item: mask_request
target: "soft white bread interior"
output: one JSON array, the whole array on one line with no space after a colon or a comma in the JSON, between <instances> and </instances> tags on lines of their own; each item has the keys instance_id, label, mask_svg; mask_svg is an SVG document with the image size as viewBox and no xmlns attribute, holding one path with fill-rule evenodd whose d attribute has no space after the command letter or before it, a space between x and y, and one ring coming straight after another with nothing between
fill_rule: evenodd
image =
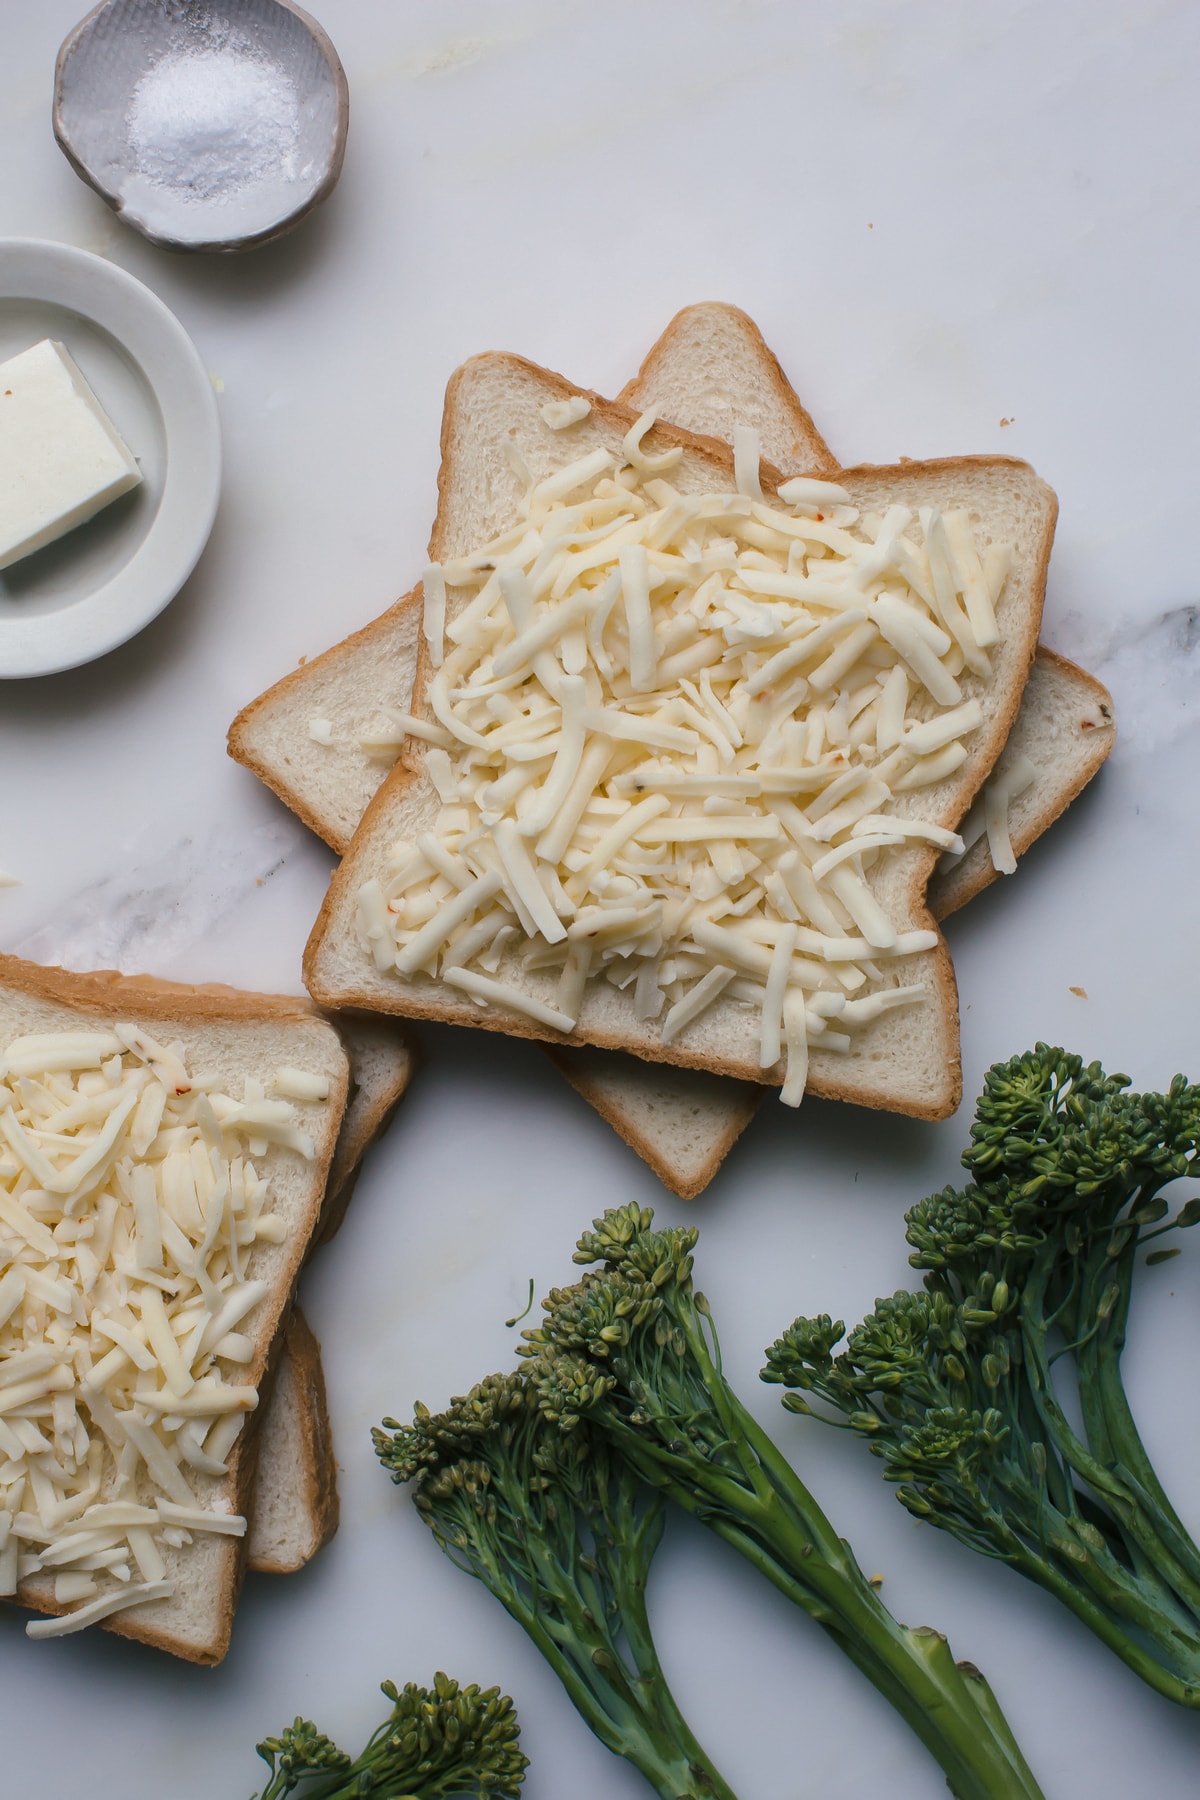
<instances>
[{"instance_id":1,"label":"soft white bread interior","mask_svg":"<svg viewBox=\"0 0 1200 1800\"><path fill-rule=\"evenodd\" d=\"M838 479L858 508L883 514L892 503L965 510L980 546L1009 544L1013 559L998 611L1001 636L989 675L963 674L963 695L980 699L985 717L955 774L919 796L922 818L955 824L995 763L1016 713L1036 642L1055 513L1054 495L1028 466L1008 458L984 457L843 471ZM438 512L430 553L439 562L467 555L517 521L522 487L504 447L513 444L537 481L596 448L618 458L635 415L590 395L591 412L570 434L553 432L541 418L544 405L579 394L566 380L514 356L495 354L472 359L451 380L444 414ZM443 982L408 979L377 970L359 940L355 919L358 888L381 870L390 846L430 828L439 810L417 739L408 740L413 769L397 768L376 796L335 879L306 951L305 979L318 1004L428 1017L554 1040L553 1031L521 1015L479 1005ZM956 1000L948 957L942 945L918 958L897 958L897 981L925 983L929 999L866 1026L847 1057L819 1050L811 1061L809 1087L815 1092L935 1118L952 1112L959 1094ZM746 1009L721 997L690 1031L686 1042L665 1043L657 1023L636 1020L630 997L597 980L585 992L573 1040L750 1079L758 1073L756 1021ZM733 457L722 445L657 426L644 443L653 453L679 444L683 459L672 468L672 484L683 493L733 489ZM899 850L873 882L876 896L900 930L928 924L922 900L933 855L923 847ZM522 970L511 954L498 975L549 1004L551 982ZM450 588L446 616L452 621L466 596ZM419 666L413 710L422 705L422 674ZM915 810L908 795L897 797L897 812ZM765 1079L782 1080L780 1064Z\"/></svg>"},{"instance_id":2,"label":"soft white bread interior","mask_svg":"<svg viewBox=\"0 0 1200 1800\"><path fill-rule=\"evenodd\" d=\"M311 1161L277 1144L254 1160L270 1187L271 1207L287 1227L280 1243L256 1242L247 1266L248 1277L267 1283L267 1292L240 1328L250 1341L250 1354L240 1373L246 1386L265 1387L297 1276L318 1218L348 1089L348 1063L338 1034L301 1000L196 988L107 973L77 975L0 955L0 1044L21 1037L131 1021L162 1041L181 1041L190 1071L215 1075L224 1091L239 1097L247 1077L267 1085L279 1068L297 1069L327 1084L327 1100L295 1102L295 1109L315 1148ZM161 1551L174 1592L167 1598L129 1607L103 1622L103 1628L199 1663L217 1663L227 1650L244 1562L245 1539L197 1532L191 1544ZM223 1477L192 1472L191 1481L199 1506L243 1515L252 1504L258 1436L253 1413L234 1444ZM46 1614L71 1610L55 1600L53 1577L40 1573L20 1583L18 1602Z\"/></svg>"}]
</instances>

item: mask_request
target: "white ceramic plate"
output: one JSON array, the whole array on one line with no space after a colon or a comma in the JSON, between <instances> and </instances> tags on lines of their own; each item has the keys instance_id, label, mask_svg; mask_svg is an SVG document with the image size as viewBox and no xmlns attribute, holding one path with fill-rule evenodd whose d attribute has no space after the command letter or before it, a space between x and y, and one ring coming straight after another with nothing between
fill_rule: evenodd
<instances>
[{"instance_id":1,"label":"white ceramic plate","mask_svg":"<svg viewBox=\"0 0 1200 1800\"><path fill-rule=\"evenodd\" d=\"M196 564L211 531L220 487L220 432L213 389L195 346L167 306L135 278L100 258L66 245L32 240L0 239L0 362L46 337L65 343L142 468L143 484L55 543L0 572L0 677L28 677L77 667L121 645L147 625L176 595Z\"/></svg>"}]
</instances>

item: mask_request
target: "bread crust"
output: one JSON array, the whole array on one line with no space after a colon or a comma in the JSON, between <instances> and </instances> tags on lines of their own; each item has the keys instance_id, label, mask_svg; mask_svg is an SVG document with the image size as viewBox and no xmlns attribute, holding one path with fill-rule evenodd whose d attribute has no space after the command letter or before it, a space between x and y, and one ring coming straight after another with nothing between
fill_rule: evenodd
<instances>
[{"instance_id":1,"label":"bread crust","mask_svg":"<svg viewBox=\"0 0 1200 1800\"><path fill-rule=\"evenodd\" d=\"M143 973L129 975L110 969L76 972L53 965L40 965L0 951L0 988L7 987L35 998L49 999L94 1014L123 1007L148 1019L229 1020L287 1019L310 1022L317 1016L306 996L264 995L218 983L186 984Z\"/></svg>"},{"instance_id":2,"label":"bread crust","mask_svg":"<svg viewBox=\"0 0 1200 1800\"><path fill-rule=\"evenodd\" d=\"M73 1019L127 1017L151 1027L167 1023L186 1043L189 1029L229 1026L235 1030L271 1023L303 1025L312 1047L320 1045L330 1082L329 1100L312 1123L315 1152L302 1211L273 1265L273 1291L259 1304L253 1326L254 1353L245 1367L244 1383L266 1392L297 1277L318 1215L348 1090L348 1063L338 1035L303 997L255 995L214 983L192 987L151 976L126 976L112 970L76 973L0 954L0 1008L6 993L67 1010ZM156 1622L154 1606L136 1606L100 1622L100 1628L200 1664L215 1664L226 1654L245 1563L246 1539L220 1537L210 1541L206 1551L209 1581L219 1587L218 1615L208 1638L200 1644ZM246 1514L253 1497L261 1405L248 1419L230 1454L228 1472L220 1488L237 1512ZM38 1612L58 1615L73 1609L55 1601L49 1583L36 1578L21 1584L15 1601Z\"/></svg>"}]
</instances>

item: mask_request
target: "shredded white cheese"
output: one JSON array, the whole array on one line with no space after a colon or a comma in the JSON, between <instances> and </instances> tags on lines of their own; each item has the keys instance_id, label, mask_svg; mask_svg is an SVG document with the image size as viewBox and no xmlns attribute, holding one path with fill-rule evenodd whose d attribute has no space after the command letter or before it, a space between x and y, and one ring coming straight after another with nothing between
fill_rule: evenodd
<instances>
[{"instance_id":1,"label":"shredded white cheese","mask_svg":"<svg viewBox=\"0 0 1200 1800\"><path fill-rule=\"evenodd\" d=\"M423 600L423 633L428 649L432 667L439 668L443 660L444 650L443 636L444 632L446 604L446 587L444 573L440 564L432 563L425 568L422 578Z\"/></svg>"},{"instance_id":2,"label":"shredded white cheese","mask_svg":"<svg viewBox=\"0 0 1200 1800\"><path fill-rule=\"evenodd\" d=\"M763 499L756 433L737 431L734 492L682 493L665 477L682 452L642 450L655 415L645 413L626 434L620 459L597 447L540 481L514 446L511 464L526 489L519 520L504 535L441 570L449 598L434 632L445 651L427 686L428 719L398 721L430 744L425 765L442 806L433 828L399 844L359 895L359 930L377 966L411 980L442 979L484 1006L500 1005L568 1033L595 979L630 989L636 1014L673 1042L719 998L757 1009L761 1067L784 1065L784 1099L799 1101L810 1047L848 1050L853 1030L922 996L898 960L935 944L934 933L899 931L878 901L870 879L881 859L921 839L954 852L962 840L894 798L944 780L963 760L984 713L962 682L986 671L1009 554L1003 546L977 547L967 514L893 505L883 517L862 517L838 484L801 477Z\"/></svg>"},{"instance_id":3,"label":"shredded white cheese","mask_svg":"<svg viewBox=\"0 0 1200 1800\"><path fill-rule=\"evenodd\" d=\"M59 1635L173 1591L161 1552L197 1531L243 1534L245 1519L199 1503L188 1472L219 1476L257 1392L235 1374L254 1355L251 1339L239 1330L269 1291L251 1272L256 1242L279 1243L286 1229L251 1158L274 1144L311 1159L314 1147L289 1100L320 1101L329 1093L325 1077L285 1066L275 1074L271 1098L249 1078L241 1101L221 1092L216 1079L189 1075L182 1044L160 1045L137 1025L118 1023L109 1030L76 1030L20 1037L0 1053L0 1594L13 1595L30 1576L52 1571L54 1600L75 1610L26 1628L34 1638Z\"/></svg>"},{"instance_id":4,"label":"shredded white cheese","mask_svg":"<svg viewBox=\"0 0 1200 1800\"><path fill-rule=\"evenodd\" d=\"M1012 801L1027 791L1037 779L1038 769L1027 757L1020 755L987 782L960 827L959 844L947 846L938 864L938 872L945 873L956 867L968 851L986 835L990 860L997 873L1008 874L1015 872L1017 863L1010 836L1009 811Z\"/></svg>"},{"instance_id":5,"label":"shredded white cheese","mask_svg":"<svg viewBox=\"0 0 1200 1800\"><path fill-rule=\"evenodd\" d=\"M589 415L591 408L589 401L582 395L575 395L564 401L549 402L539 410L544 423L552 430L559 431L579 423Z\"/></svg>"}]
</instances>

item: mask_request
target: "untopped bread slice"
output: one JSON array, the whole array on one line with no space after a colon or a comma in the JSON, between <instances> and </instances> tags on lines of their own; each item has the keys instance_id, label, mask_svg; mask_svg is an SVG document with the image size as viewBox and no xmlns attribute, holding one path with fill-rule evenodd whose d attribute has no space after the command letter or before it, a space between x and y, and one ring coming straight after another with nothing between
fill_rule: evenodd
<instances>
[{"instance_id":1,"label":"untopped bread slice","mask_svg":"<svg viewBox=\"0 0 1200 1800\"><path fill-rule=\"evenodd\" d=\"M343 1013L329 1016L343 1041L350 1063L350 1094L330 1169L326 1195L312 1248L329 1241L340 1228L366 1156L385 1131L412 1078L417 1065L417 1053L409 1035L393 1021L361 1014Z\"/></svg>"},{"instance_id":2,"label":"untopped bread slice","mask_svg":"<svg viewBox=\"0 0 1200 1800\"><path fill-rule=\"evenodd\" d=\"M341 854L346 849L368 803L394 761L402 738L393 721L410 710L421 626L421 595L409 593L373 622L291 672L249 704L235 718L228 734L229 754L253 772L322 839ZM378 750L363 744L373 730Z\"/></svg>"},{"instance_id":3,"label":"untopped bread slice","mask_svg":"<svg viewBox=\"0 0 1200 1800\"><path fill-rule=\"evenodd\" d=\"M305 1564L329 1541L338 1523L338 1494L319 1343L297 1308L293 1308L281 1345L276 1372L263 1409L256 1480L247 1533L247 1566L260 1573L291 1573ZM331 1019L349 1055L350 1095L332 1159L319 1224L309 1249L328 1240L340 1226L366 1155L381 1135L412 1078L416 1057L406 1033L393 1022L348 1015Z\"/></svg>"},{"instance_id":4,"label":"untopped bread slice","mask_svg":"<svg viewBox=\"0 0 1200 1800\"><path fill-rule=\"evenodd\" d=\"M728 1153L771 1090L757 1084L699 1070L645 1061L626 1052L595 1048L546 1045L546 1053L577 1092L641 1158L668 1189L683 1199L694 1199L710 1184Z\"/></svg>"},{"instance_id":5,"label":"untopped bread slice","mask_svg":"<svg viewBox=\"0 0 1200 1800\"><path fill-rule=\"evenodd\" d=\"M1096 678L1066 658L1039 644L1018 717L991 779L997 786L1022 765L1026 783L1006 802L1007 828L1014 856L1019 859L1091 781L1110 754L1117 738L1112 696ZM959 861L936 866L929 882L929 908L935 918L943 921L999 878L986 834L976 838Z\"/></svg>"},{"instance_id":6,"label":"untopped bread slice","mask_svg":"<svg viewBox=\"0 0 1200 1800\"><path fill-rule=\"evenodd\" d=\"M754 321L740 309L722 302L692 304L675 315L616 399L640 413L653 408L660 418L696 434L732 443L735 426L749 426L758 432L762 457L780 472L836 478L839 464Z\"/></svg>"},{"instance_id":7,"label":"untopped bread slice","mask_svg":"<svg viewBox=\"0 0 1200 1800\"><path fill-rule=\"evenodd\" d=\"M311 1560L336 1532L339 1518L339 1499L320 1345L299 1308L294 1306L287 1324L270 1397L259 1432L258 1461L252 1512L248 1525L247 1564L258 1573L291 1574Z\"/></svg>"},{"instance_id":8,"label":"untopped bread slice","mask_svg":"<svg viewBox=\"0 0 1200 1800\"><path fill-rule=\"evenodd\" d=\"M239 1374L246 1387L265 1386L297 1275L318 1217L348 1088L348 1063L338 1034L302 1001L287 998L179 988L139 978L77 975L0 956L0 1043L49 1033L110 1030L115 1023L131 1023L158 1039L182 1042L189 1071L216 1076L224 1093L239 1094L247 1077L267 1087L280 1069L297 1070L327 1087L326 1100L293 1100L294 1112L314 1145L311 1160L279 1143L253 1159L270 1188L270 1206L286 1230L280 1242L257 1241L249 1255L246 1277L266 1283L266 1292L241 1326L248 1350ZM164 1545L160 1552L173 1593L130 1607L102 1621L104 1628L202 1664L219 1661L227 1649L244 1561L245 1539L197 1530L190 1544ZM229 1452L224 1475L189 1473L197 1504L209 1511L244 1514L252 1503L258 1442L253 1413ZM55 1599L53 1576L37 1572L20 1581L16 1599L39 1612L59 1614L72 1608ZM109 1468L100 1492L103 1499L113 1476Z\"/></svg>"},{"instance_id":9,"label":"untopped bread slice","mask_svg":"<svg viewBox=\"0 0 1200 1800\"><path fill-rule=\"evenodd\" d=\"M984 715L961 766L948 779L922 792L921 817L954 824L989 773L1015 717L1035 646L1056 507L1053 494L1026 465L1009 458L983 457L843 471L838 480L860 510L882 514L894 503L966 510L981 544L1010 544L1012 564L1000 603L1000 637L989 676L964 674L963 694L979 698ZM523 486L507 451L513 446L537 481L595 450L605 450L622 464L624 439L636 420L630 409L588 396L590 413L568 433L556 433L542 419L545 405L582 395L572 384L513 355L476 357L451 379L444 416L438 514L430 554L440 562L468 555L517 522ZM444 982L407 979L377 969L359 939L355 918L359 888L382 870L391 845L429 829L440 806L427 774L420 740L410 739L412 768L395 770L374 800L334 881L305 953L305 979L318 1003L430 1017L556 1041L559 1035L526 1015L496 1007L486 1009ZM810 1063L809 1087L815 1092L937 1119L952 1111L959 1097L956 998L948 955L941 944L917 957L898 959L897 979L925 986L927 998L912 1008L879 1017L860 1032L847 1056L819 1049ZM600 980L588 983L572 1039L744 1078L758 1074L757 1024L737 1002L718 999L683 1041L665 1042L658 1024L636 1020L630 998ZM679 445L683 458L672 470L672 483L682 494L733 490L733 457L715 442L656 426L644 443L653 454ZM872 881L876 897L900 930L928 924L922 901L933 856L927 846L898 850ZM553 985L523 970L511 952L498 976L547 1004ZM446 616L452 623L465 597L450 589ZM414 708L422 704L424 682L419 668ZM766 1080L782 1081L782 1064Z\"/></svg>"}]
</instances>

